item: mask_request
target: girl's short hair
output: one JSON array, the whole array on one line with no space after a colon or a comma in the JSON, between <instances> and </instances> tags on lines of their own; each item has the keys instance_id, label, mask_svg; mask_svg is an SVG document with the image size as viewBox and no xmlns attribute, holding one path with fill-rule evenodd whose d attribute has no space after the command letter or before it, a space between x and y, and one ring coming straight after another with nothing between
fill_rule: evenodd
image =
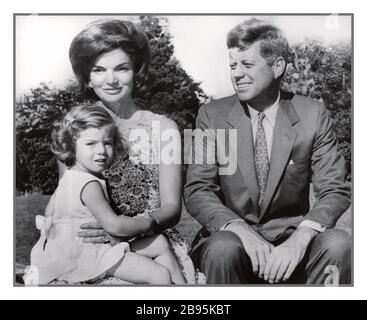
<instances>
[{"instance_id":1,"label":"girl's short hair","mask_svg":"<svg viewBox=\"0 0 367 320\"><path fill-rule=\"evenodd\" d=\"M234 48L245 49L257 41L260 41L260 45L261 55L267 62L271 66L278 57L282 56L288 64L290 57L290 51L288 42L281 30L268 21L253 18L243 22L231 29L227 35L227 46L229 49Z\"/></svg>"},{"instance_id":2,"label":"girl's short hair","mask_svg":"<svg viewBox=\"0 0 367 320\"><path fill-rule=\"evenodd\" d=\"M76 152L75 148L77 139L80 133L85 130L91 128L101 128L107 125L113 125L114 135L114 148L115 154L121 154L127 145L118 130L112 117L103 107L96 105L83 105L74 107L65 115L60 120L55 122L52 134L51 150L59 160L69 167L75 164L75 156Z\"/></svg>"},{"instance_id":3,"label":"girl's short hair","mask_svg":"<svg viewBox=\"0 0 367 320\"><path fill-rule=\"evenodd\" d=\"M132 93L134 95L139 91L145 89L149 79L149 70L151 55L149 41L143 30L132 22L114 19L104 19L95 21L87 25L72 41L69 51L69 56L73 70L75 74L82 91L85 93L94 95L94 93L88 86L90 79L90 74L96 60L101 54L117 49L121 49L132 58L135 81L134 89Z\"/></svg>"}]
</instances>

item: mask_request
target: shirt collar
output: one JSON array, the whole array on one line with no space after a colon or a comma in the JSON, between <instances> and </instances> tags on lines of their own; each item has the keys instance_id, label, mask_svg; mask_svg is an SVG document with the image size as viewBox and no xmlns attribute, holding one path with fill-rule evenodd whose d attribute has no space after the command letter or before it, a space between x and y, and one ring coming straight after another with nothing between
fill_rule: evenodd
<instances>
[{"instance_id":1,"label":"shirt collar","mask_svg":"<svg viewBox=\"0 0 367 320\"><path fill-rule=\"evenodd\" d=\"M277 113L279 106L280 97L280 93L279 92L277 99L273 105L268 108L264 111L265 117L270 123L272 126L273 127L275 126L275 122ZM251 121L254 121L256 119L259 112L247 104L251 118Z\"/></svg>"}]
</instances>

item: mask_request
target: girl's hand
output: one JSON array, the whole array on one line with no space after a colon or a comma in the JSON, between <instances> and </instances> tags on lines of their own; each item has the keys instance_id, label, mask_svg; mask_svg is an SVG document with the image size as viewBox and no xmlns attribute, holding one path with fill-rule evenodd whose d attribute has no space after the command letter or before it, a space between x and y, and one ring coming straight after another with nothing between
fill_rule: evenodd
<instances>
[{"instance_id":1,"label":"girl's hand","mask_svg":"<svg viewBox=\"0 0 367 320\"><path fill-rule=\"evenodd\" d=\"M149 237L154 235L157 234L157 221L151 217L152 216L147 213L144 213L146 214L139 216L133 218L138 219L150 220L151 226L148 231L144 233L139 235L139 237Z\"/></svg>"},{"instance_id":2,"label":"girl's hand","mask_svg":"<svg viewBox=\"0 0 367 320\"><path fill-rule=\"evenodd\" d=\"M155 231L151 231L140 235L139 237L141 237L141 238L154 236L156 233Z\"/></svg>"}]
</instances>

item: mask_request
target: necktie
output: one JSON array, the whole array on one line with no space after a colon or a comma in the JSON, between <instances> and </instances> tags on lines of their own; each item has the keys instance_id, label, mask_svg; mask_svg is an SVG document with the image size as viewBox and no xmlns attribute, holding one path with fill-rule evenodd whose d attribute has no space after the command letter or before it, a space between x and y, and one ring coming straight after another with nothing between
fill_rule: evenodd
<instances>
[{"instance_id":1,"label":"necktie","mask_svg":"<svg viewBox=\"0 0 367 320\"><path fill-rule=\"evenodd\" d=\"M264 128L263 125L263 121L265 117L265 113L258 113L258 121L256 137L254 157L255 157L255 167L257 179L259 190L259 198L258 203L260 206L264 198L268 176L270 166L268 156L267 147Z\"/></svg>"}]
</instances>

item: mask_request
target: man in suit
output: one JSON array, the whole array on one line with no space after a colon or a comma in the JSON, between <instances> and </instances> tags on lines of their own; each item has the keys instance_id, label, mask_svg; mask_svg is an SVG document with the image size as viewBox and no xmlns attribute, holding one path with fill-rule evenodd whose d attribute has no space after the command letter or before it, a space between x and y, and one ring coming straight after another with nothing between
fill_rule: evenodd
<instances>
[{"instance_id":1,"label":"man in suit","mask_svg":"<svg viewBox=\"0 0 367 320\"><path fill-rule=\"evenodd\" d=\"M329 114L321 102L280 91L280 84L289 56L289 46L281 31L269 22L252 18L235 27L228 33L227 40L232 82L236 95L213 101L200 109L197 119L197 130L224 129L226 147L221 146L215 134L208 134L206 140L195 139L195 159L208 152L209 143L215 144L215 161L211 163L194 163L189 166L185 191L186 210L204 227L197 236L192 253L194 262L206 276L208 284L289 283L324 284L331 271L333 280L343 284L351 283L351 239L347 233L333 228L337 220L350 204L350 188L345 182L345 165L343 157L337 149L337 143ZM220 159L225 151L230 152L230 160L237 161L236 169L230 175L221 168ZM314 206L310 209L309 202L310 182L317 198ZM237 144L233 150L233 142L229 133L232 129L237 131Z\"/></svg>"}]
</instances>

